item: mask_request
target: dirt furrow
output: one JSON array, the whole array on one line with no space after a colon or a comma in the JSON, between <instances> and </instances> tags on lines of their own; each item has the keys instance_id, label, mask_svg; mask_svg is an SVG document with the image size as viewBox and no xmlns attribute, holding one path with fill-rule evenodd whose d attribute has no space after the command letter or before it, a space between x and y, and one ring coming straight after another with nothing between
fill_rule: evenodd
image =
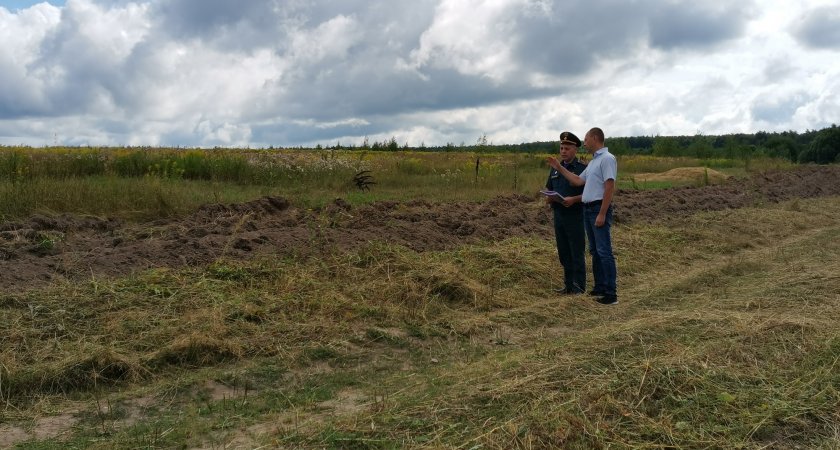
<instances>
[{"instance_id":1,"label":"dirt furrow","mask_svg":"<svg viewBox=\"0 0 840 450\"><path fill-rule=\"evenodd\" d=\"M245 259L273 254L306 257L357 248L370 242L386 242L405 246L418 251L439 250L470 243L530 235L551 235L550 214L538 196L511 195L495 198L485 202L435 203L419 200L403 202L380 202L353 208L340 198L320 210L300 209L283 198L269 197L234 205L207 205L185 217L141 224L127 223L116 220L63 215L54 217L34 216L25 221L0 223L0 285L6 293L45 285L56 280L121 275L154 267L172 267L207 264L220 258ZM758 205L763 203L840 194L840 166L803 166L794 170L759 173L749 178L712 186L640 191L619 191L615 197L616 223L655 221L684 216L697 212Z\"/></svg>"}]
</instances>

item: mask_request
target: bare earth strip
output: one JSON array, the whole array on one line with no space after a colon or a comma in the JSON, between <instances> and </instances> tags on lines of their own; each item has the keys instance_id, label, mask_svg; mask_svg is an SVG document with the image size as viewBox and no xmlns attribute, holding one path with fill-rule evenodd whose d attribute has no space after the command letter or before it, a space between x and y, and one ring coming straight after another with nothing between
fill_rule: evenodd
<instances>
[{"instance_id":1,"label":"bare earth strip","mask_svg":"<svg viewBox=\"0 0 840 450\"><path fill-rule=\"evenodd\" d=\"M433 203L421 200L402 202L381 202L354 208L339 198L322 210L301 210L282 197L268 197L242 204L205 206L189 216L140 224L124 223L118 220L64 215L55 217L35 216L25 221L0 223L0 287L9 293L61 281L121 275L156 267L173 267L209 264L222 258L249 259L271 254L293 257L305 257L356 248L371 242L388 242L420 251L448 249L464 244L551 233L550 213L537 197L515 195L495 198L485 202L457 203ZM733 180L720 185L692 188L618 192L615 201L617 223L624 223L666 220L700 211L711 211L793 199L840 195L840 166L804 166L794 170L758 173L745 180Z\"/></svg>"}]
</instances>

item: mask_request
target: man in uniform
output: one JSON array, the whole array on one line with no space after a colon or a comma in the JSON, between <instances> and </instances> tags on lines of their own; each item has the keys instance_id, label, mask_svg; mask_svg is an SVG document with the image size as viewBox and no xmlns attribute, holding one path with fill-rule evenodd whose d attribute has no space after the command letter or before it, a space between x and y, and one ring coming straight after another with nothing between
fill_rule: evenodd
<instances>
[{"instance_id":1,"label":"man in uniform","mask_svg":"<svg viewBox=\"0 0 840 450\"><path fill-rule=\"evenodd\" d=\"M584 186L581 200L583 204L584 226L588 237L595 285L591 294L597 297L596 301L605 305L614 305L618 303L616 288L616 265L612 249L610 231L613 219L613 209L612 202L617 174L617 160L604 145L605 137L603 131L596 127L587 132L584 143L588 152L592 154L592 159L584 171L578 175L568 170L553 157L548 158L549 165L557 170L572 186Z\"/></svg>"},{"instance_id":2,"label":"man in uniform","mask_svg":"<svg viewBox=\"0 0 840 450\"><path fill-rule=\"evenodd\" d=\"M585 292L586 274L584 253L585 249L585 237L581 196L584 188L574 186L556 169L552 168L546 183L546 190L557 192L564 197L563 201L556 197L547 197L546 201L552 207L556 243L559 259L564 271L564 277L565 287L554 290L566 294L577 294ZM577 151L581 144L580 139L571 132L565 131L560 136L559 164L568 171L577 175L583 172L586 166L576 157Z\"/></svg>"}]
</instances>

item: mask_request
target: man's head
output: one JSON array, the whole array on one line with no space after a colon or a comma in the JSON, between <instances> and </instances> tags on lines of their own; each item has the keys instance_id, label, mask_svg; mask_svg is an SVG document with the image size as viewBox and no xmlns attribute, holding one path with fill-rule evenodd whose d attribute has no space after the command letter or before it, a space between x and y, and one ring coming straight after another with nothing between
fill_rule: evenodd
<instances>
[{"instance_id":1,"label":"man's head","mask_svg":"<svg viewBox=\"0 0 840 450\"><path fill-rule=\"evenodd\" d=\"M603 130L597 127L594 127L587 132L584 139L584 145L588 151L593 153L599 150L604 147L605 136Z\"/></svg>"},{"instance_id":2,"label":"man's head","mask_svg":"<svg viewBox=\"0 0 840 450\"><path fill-rule=\"evenodd\" d=\"M565 131L560 136L560 146L559 155L562 160L567 163L573 160L576 156L577 151L581 144L581 140L571 132Z\"/></svg>"}]
</instances>

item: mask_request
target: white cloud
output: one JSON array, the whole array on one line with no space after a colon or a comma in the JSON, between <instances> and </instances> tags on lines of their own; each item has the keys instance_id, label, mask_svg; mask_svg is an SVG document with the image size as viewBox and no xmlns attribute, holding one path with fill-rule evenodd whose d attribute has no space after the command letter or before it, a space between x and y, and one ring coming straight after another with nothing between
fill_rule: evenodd
<instances>
[{"instance_id":1,"label":"white cloud","mask_svg":"<svg viewBox=\"0 0 840 450\"><path fill-rule=\"evenodd\" d=\"M357 43L362 35L355 20L350 17L339 15L325 22L310 30L305 29L292 36L289 57L299 63L306 64L318 63L332 59L344 59L347 55L348 49Z\"/></svg>"},{"instance_id":2,"label":"white cloud","mask_svg":"<svg viewBox=\"0 0 840 450\"><path fill-rule=\"evenodd\" d=\"M0 144L85 144L274 146L390 139L416 144L473 143L481 135L498 144L554 139L565 128L580 133L592 126L601 126L610 135L718 133L813 129L836 123L840 116L838 47L835 43L836 6L830 0L739 2L647 0L629 3L603 0L420 0L407 4L382 0L298 1L255 0L237 3L220 0L69 0L61 9L44 3L14 12L0 10Z\"/></svg>"},{"instance_id":3,"label":"white cloud","mask_svg":"<svg viewBox=\"0 0 840 450\"><path fill-rule=\"evenodd\" d=\"M515 16L512 11L523 7L525 2L520 0L443 0L436 9L434 22L420 37L420 46L411 52L408 66L416 70L426 66L446 69L453 68L462 74L484 76L499 81L515 70L515 62L511 56L513 39L516 34L515 23L510 19Z\"/></svg>"},{"instance_id":4,"label":"white cloud","mask_svg":"<svg viewBox=\"0 0 840 450\"><path fill-rule=\"evenodd\" d=\"M43 82L30 67L38 58L40 44L45 38L60 22L61 9L42 3L14 14L0 7L0 39L3 43L0 47L0 121L4 118L13 118L23 115L47 112L49 108L43 90Z\"/></svg>"}]
</instances>

